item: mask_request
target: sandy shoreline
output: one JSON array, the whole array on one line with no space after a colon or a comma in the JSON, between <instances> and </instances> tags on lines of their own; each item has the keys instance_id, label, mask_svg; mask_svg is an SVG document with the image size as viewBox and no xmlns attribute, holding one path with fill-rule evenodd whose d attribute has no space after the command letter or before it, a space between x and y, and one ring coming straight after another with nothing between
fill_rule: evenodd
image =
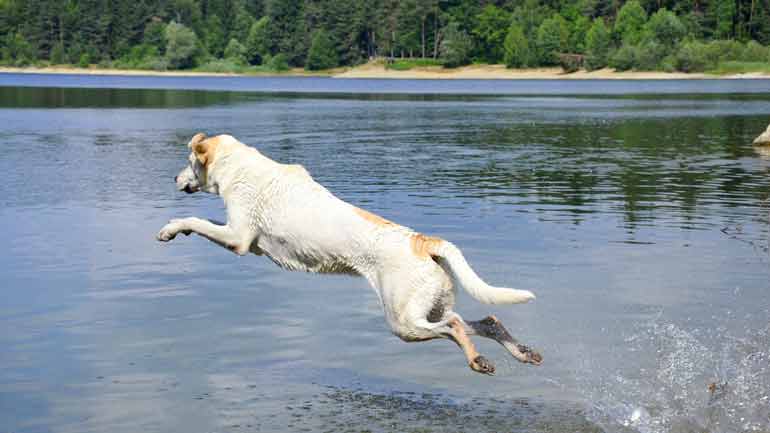
<instances>
[{"instance_id":1,"label":"sandy shoreline","mask_svg":"<svg viewBox=\"0 0 770 433\"><path fill-rule=\"evenodd\" d=\"M419 67L404 71L387 69L380 63L369 63L351 68L339 68L330 71L308 72L298 67L283 73L251 73L247 74L186 71L162 71L115 69L80 68L57 66L41 68L29 67L24 68L8 67L0 67L0 73L57 74L128 76L211 77L293 77L310 76L344 78L388 79L472 79L495 80L567 79L584 80L598 79L641 80L692 79L770 79L770 74L754 73L721 76L697 73L638 72L634 71L619 72L609 69L604 69L590 72L582 71L566 74L559 68L508 69L503 65L473 65L452 69L446 69L439 66Z\"/></svg>"}]
</instances>

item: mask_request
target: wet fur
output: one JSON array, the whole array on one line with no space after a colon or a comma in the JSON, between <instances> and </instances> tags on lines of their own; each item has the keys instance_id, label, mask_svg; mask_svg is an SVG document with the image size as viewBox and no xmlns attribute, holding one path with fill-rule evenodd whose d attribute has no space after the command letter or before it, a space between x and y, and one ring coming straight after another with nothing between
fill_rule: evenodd
<instances>
[{"instance_id":1,"label":"wet fur","mask_svg":"<svg viewBox=\"0 0 770 433\"><path fill-rule=\"evenodd\" d=\"M476 351L468 336L477 335L499 341L517 360L538 365L543 358L514 340L497 319L492 317L476 322L465 322L453 309L456 294L452 279L457 279L476 299L491 303L517 303L535 299L531 292L488 286L474 273L456 247L443 239L424 235L342 201L314 180L302 166L281 164L266 157L256 150L227 135L211 137L199 132L190 140L188 164L175 179L178 189L189 193L203 191L220 195L226 204L227 224L219 224L193 217L171 220L157 235L158 240L168 242L178 234L196 233L239 255L250 253L266 256L283 269L354 275L365 277L377 293L391 331L405 341L423 341L438 338L454 340L465 353L469 366L479 373L494 374L494 366Z\"/></svg>"}]
</instances>

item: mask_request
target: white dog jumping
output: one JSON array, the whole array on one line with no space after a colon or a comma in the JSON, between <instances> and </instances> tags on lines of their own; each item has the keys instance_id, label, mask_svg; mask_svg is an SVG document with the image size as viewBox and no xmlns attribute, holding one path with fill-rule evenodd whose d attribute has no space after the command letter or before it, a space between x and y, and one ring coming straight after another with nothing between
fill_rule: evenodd
<instances>
[{"instance_id":1,"label":"white dog jumping","mask_svg":"<svg viewBox=\"0 0 770 433\"><path fill-rule=\"evenodd\" d=\"M226 205L227 225L221 225L194 217L172 220L159 231L157 239L166 243L179 234L196 233L240 255L250 253L266 256L285 269L311 272L348 274L365 277L378 294L388 324L395 335L408 342L444 338L451 339L463 349L471 370L492 375L495 367L477 352L468 335L477 335L493 339L501 344L518 360L525 363L541 364L541 356L515 340L493 315L479 321L465 321L452 310L456 294L451 281L458 281L475 299L488 304L524 303L536 298L530 291L492 287L480 279L467 263L458 248L444 240L418 233L342 201L314 180L302 166L281 164L266 157L256 150L227 135L208 138L200 132L189 141L189 164L175 178L177 188L188 193L203 191L220 195Z\"/></svg>"}]
</instances>

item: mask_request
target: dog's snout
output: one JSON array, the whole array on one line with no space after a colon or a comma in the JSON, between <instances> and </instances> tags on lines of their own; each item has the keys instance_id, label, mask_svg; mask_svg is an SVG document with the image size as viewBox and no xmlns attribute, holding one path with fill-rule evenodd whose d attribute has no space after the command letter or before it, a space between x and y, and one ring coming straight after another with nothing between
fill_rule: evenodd
<instances>
[{"instance_id":1,"label":"dog's snout","mask_svg":"<svg viewBox=\"0 0 770 433\"><path fill-rule=\"evenodd\" d=\"M175 184L178 180L178 176L175 176L174 179Z\"/></svg>"}]
</instances>

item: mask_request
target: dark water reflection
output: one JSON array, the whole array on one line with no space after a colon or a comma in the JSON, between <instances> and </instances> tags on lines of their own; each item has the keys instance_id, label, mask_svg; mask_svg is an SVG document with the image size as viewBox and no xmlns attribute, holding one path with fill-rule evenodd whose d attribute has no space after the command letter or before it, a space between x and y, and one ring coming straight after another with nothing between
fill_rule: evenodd
<instances>
[{"instance_id":1,"label":"dark water reflection","mask_svg":"<svg viewBox=\"0 0 770 433\"><path fill-rule=\"evenodd\" d=\"M0 327L0 431L528 431L760 431L769 427L767 408L751 406L766 396L770 372L756 359L765 359L770 299L769 162L749 145L770 118L770 98L764 95L601 97L298 96L189 91L1 88L0 235L6 246L0 261L3 282ZM261 257L238 258L197 238L176 239L170 246L156 243L153 235L170 217L194 215L222 219L222 204L211 196L177 194L171 180L184 162L188 137L199 131L231 133L280 161L303 163L317 179L343 198L419 230L454 240L485 279L536 291L539 300L528 306L488 308L461 294L458 312L471 319L494 312L523 340L543 350L547 362L539 369L512 363L495 345L479 341L479 348L498 364L499 375L490 379L470 373L457 349L445 341L408 345L387 334L377 301L362 280L281 272ZM735 390L714 407L706 387L712 381L732 382Z\"/></svg>"}]
</instances>

